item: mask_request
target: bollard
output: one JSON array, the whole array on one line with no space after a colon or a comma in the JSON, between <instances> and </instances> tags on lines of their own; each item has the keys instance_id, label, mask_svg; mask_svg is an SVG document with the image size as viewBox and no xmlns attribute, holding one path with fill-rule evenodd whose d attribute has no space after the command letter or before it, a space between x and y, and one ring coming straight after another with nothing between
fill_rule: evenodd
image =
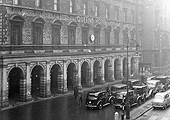
<instances>
[{"instance_id":1,"label":"bollard","mask_svg":"<svg viewBox=\"0 0 170 120\"><path fill-rule=\"evenodd\" d=\"M113 120L119 120L119 113L117 112L115 112L115 119Z\"/></svg>"}]
</instances>

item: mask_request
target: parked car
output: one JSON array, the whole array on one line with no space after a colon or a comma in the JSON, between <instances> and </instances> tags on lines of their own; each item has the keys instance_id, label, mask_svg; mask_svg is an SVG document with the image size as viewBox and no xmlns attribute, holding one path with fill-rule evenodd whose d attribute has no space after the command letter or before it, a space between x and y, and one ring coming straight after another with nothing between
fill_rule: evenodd
<instances>
[{"instance_id":1,"label":"parked car","mask_svg":"<svg viewBox=\"0 0 170 120\"><path fill-rule=\"evenodd\" d=\"M140 80L138 79L128 79L128 83L129 89L132 89L134 85L136 85L140 84ZM126 82L127 84L127 81Z\"/></svg>"},{"instance_id":2,"label":"parked car","mask_svg":"<svg viewBox=\"0 0 170 120\"><path fill-rule=\"evenodd\" d=\"M153 96L157 93L161 91L162 85L160 81L161 80L150 80L148 81L147 81L146 85L148 86L149 90L152 89L153 89Z\"/></svg>"},{"instance_id":3,"label":"parked car","mask_svg":"<svg viewBox=\"0 0 170 120\"><path fill-rule=\"evenodd\" d=\"M166 92L159 92L161 93L157 93L154 98L152 102L153 109L154 108L159 108L157 107L161 108L160 107L164 109L168 107L170 104L170 94Z\"/></svg>"},{"instance_id":4,"label":"parked car","mask_svg":"<svg viewBox=\"0 0 170 120\"><path fill-rule=\"evenodd\" d=\"M163 86L162 85L162 89L164 89L164 91L168 90L170 86L170 80L168 76L161 75L163 76L159 76L155 77L156 80L160 80Z\"/></svg>"},{"instance_id":5,"label":"parked car","mask_svg":"<svg viewBox=\"0 0 170 120\"><path fill-rule=\"evenodd\" d=\"M151 98L154 96L153 89L149 89L147 85L135 85L134 87L133 85L133 90L140 96L141 96L143 102L147 101L145 100Z\"/></svg>"},{"instance_id":6,"label":"parked car","mask_svg":"<svg viewBox=\"0 0 170 120\"><path fill-rule=\"evenodd\" d=\"M87 108L95 108L102 109L103 107L104 106L115 103L113 101L113 97L110 93L109 95L106 91L91 91L87 93L86 102L85 104Z\"/></svg>"},{"instance_id":7,"label":"parked car","mask_svg":"<svg viewBox=\"0 0 170 120\"><path fill-rule=\"evenodd\" d=\"M122 83L118 84L113 84L111 87L111 92L112 96L116 97L115 96L116 91L123 90L123 89L127 89L127 85L125 84L120 84Z\"/></svg>"},{"instance_id":8,"label":"parked car","mask_svg":"<svg viewBox=\"0 0 170 120\"><path fill-rule=\"evenodd\" d=\"M114 99L114 105L121 108L123 104L123 101L126 101L124 103L128 102L127 101L127 90L121 90L116 92L116 97ZM134 90L130 90L128 91L129 95L128 93L130 107L136 105L141 105L142 101L142 100L141 96L138 96L135 92Z\"/></svg>"}]
</instances>

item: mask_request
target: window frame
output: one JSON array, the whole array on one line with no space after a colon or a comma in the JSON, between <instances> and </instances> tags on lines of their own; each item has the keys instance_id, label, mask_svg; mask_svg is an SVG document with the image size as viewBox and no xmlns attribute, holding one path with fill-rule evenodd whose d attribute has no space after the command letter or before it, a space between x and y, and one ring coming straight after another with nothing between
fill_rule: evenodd
<instances>
[{"instance_id":1,"label":"window frame","mask_svg":"<svg viewBox=\"0 0 170 120\"><path fill-rule=\"evenodd\" d=\"M115 6L115 10L114 15L115 20L119 20L119 6Z\"/></svg>"},{"instance_id":2,"label":"window frame","mask_svg":"<svg viewBox=\"0 0 170 120\"><path fill-rule=\"evenodd\" d=\"M70 0L69 5L69 12L71 13L75 13L75 0Z\"/></svg>"},{"instance_id":3,"label":"window frame","mask_svg":"<svg viewBox=\"0 0 170 120\"><path fill-rule=\"evenodd\" d=\"M82 12L83 10L83 15L88 15L88 3L89 2L85 1L83 3L83 9Z\"/></svg>"},{"instance_id":4,"label":"window frame","mask_svg":"<svg viewBox=\"0 0 170 120\"><path fill-rule=\"evenodd\" d=\"M60 33L61 29L61 25L59 25L53 24L52 29L52 45L60 45L61 43L60 38L61 40L61 34ZM55 39L58 34L59 39L57 39L59 40ZM55 30L57 30L57 34L56 31Z\"/></svg>"},{"instance_id":5,"label":"window frame","mask_svg":"<svg viewBox=\"0 0 170 120\"><path fill-rule=\"evenodd\" d=\"M68 45L75 45L76 43L76 26L68 26ZM72 30L73 32L72 36L70 36L70 33ZM73 38L75 39L70 39Z\"/></svg>"},{"instance_id":6,"label":"window frame","mask_svg":"<svg viewBox=\"0 0 170 120\"><path fill-rule=\"evenodd\" d=\"M128 9L127 8L123 8L123 20L126 21L127 21L127 13Z\"/></svg>"},{"instance_id":7,"label":"window frame","mask_svg":"<svg viewBox=\"0 0 170 120\"><path fill-rule=\"evenodd\" d=\"M88 40L89 36L88 38L89 34L89 27L83 26L82 29L82 43L83 45L87 45L88 44ZM84 34L86 31L87 35L85 36Z\"/></svg>"},{"instance_id":8,"label":"window frame","mask_svg":"<svg viewBox=\"0 0 170 120\"><path fill-rule=\"evenodd\" d=\"M110 39L111 28L105 28L105 40L105 45L110 45L111 42ZM107 36L108 34L108 37L106 37ZM107 40L107 38L108 38L108 39Z\"/></svg>"},{"instance_id":9,"label":"window frame","mask_svg":"<svg viewBox=\"0 0 170 120\"><path fill-rule=\"evenodd\" d=\"M35 7L37 8L41 8L42 7L41 4L42 1L40 0L35 0Z\"/></svg>"},{"instance_id":10,"label":"window frame","mask_svg":"<svg viewBox=\"0 0 170 120\"><path fill-rule=\"evenodd\" d=\"M100 11L99 7L99 3L97 2L95 2L94 9L94 15L95 17L99 17L100 16L99 9Z\"/></svg>"},{"instance_id":11,"label":"window frame","mask_svg":"<svg viewBox=\"0 0 170 120\"><path fill-rule=\"evenodd\" d=\"M54 0L54 10L56 11L60 11L60 0Z\"/></svg>"}]
</instances>

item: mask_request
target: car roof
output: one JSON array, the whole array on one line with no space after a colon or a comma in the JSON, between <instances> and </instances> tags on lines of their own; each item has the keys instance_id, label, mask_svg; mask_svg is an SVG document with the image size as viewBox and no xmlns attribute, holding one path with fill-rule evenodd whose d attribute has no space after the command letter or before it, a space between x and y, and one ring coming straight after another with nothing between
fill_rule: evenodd
<instances>
[{"instance_id":1,"label":"car roof","mask_svg":"<svg viewBox=\"0 0 170 120\"><path fill-rule=\"evenodd\" d=\"M114 86L112 87L120 88L128 85L124 84L115 84L111 86Z\"/></svg>"},{"instance_id":2,"label":"car roof","mask_svg":"<svg viewBox=\"0 0 170 120\"><path fill-rule=\"evenodd\" d=\"M165 95L170 93L167 92L159 92L155 94L155 96L158 95L165 96Z\"/></svg>"},{"instance_id":3,"label":"car roof","mask_svg":"<svg viewBox=\"0 0 170 120\"><path fill-rule=\"evenodd\" d=\"M159 79L164 78L168 78L168 76L165 76L161 75L163 76L159 76L155 77L158 79L161 78Z\"/></svg>"},{"instance_id":4,"label":"car roof","mask_svg":"<svg viewBox=\"0 0 170 120\"><path fill-rule=\"evenodd\" d=\"M139 79L128 79L128 81L134 82L139 81Z\"/></svg>"},{"instance_id":5,"label":"car roof","mask_svg":"<svg viewBox=\"0 0 170 120\"><path fill-rule=\"evenodd\" d=\"M153 83L160 82L160 80L156 80L155 79L147 81L149 83Z\"/></svg>"},{"instance_id":6,"label":"car roof","mask_svg":"<svg viewBox=\"0 0 170 120\"><path fill-rule=\"evenodd\" d=\"M133 88L142 88L148 86L146 85L137 85L133 86Z\"/></svg>"}]
</instances>

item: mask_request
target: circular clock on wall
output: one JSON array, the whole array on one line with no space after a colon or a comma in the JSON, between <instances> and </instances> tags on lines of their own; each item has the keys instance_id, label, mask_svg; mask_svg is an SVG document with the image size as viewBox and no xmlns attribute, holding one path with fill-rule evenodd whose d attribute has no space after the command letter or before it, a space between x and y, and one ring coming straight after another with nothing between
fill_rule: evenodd
<instances>
[{"instance_id":1,"label":"circular clock on wall","mask_svg":"<svg viewBox=\"0 0 170 120\"><path fill-rule=\"evenodd\" d=\"M90 38L91 42L94 42L95 38L96 37L92 34L91 36L90 34Z\"/></svg>"}]
</instances>

